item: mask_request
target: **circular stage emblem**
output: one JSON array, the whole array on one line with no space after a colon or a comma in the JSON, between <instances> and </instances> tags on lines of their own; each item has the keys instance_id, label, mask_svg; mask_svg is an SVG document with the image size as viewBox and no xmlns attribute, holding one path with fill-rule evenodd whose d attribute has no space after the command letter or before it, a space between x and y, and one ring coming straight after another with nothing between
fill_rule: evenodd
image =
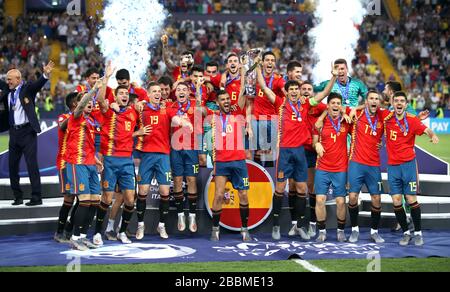
<instances>
[{"instance_id":1,"label":"circular stage emblem","mask_svg":"<svg viewBox=\"0 0 450 292\"><path fill-rule=\"evenodd\" d=\"M273 181L270 175L263 167L252 161L246 161L249 177L250 188L248 192L249 205L250 209L248 225L249 230L255 228L263 223L271 213L272 207L272 199L275 188ZM239 206L240 201L239 200L238 191L233 188L231 182L227 182L226 187L226 192L221 217L220 225L225 228L234 231L240 231L241 227L241 220ZM213 172L212 172L206 184L204 192L206 194L205 199L205 204L209 214L212 218L212 206L215 190L215 183L213 179Z\"/></svg>"}]
</instances>

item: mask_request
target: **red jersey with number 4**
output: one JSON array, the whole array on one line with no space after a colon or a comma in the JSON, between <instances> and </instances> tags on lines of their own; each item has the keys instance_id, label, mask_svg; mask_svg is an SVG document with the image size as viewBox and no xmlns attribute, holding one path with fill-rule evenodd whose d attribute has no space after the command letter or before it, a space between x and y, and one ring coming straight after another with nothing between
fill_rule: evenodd
<instances>
[{"instance_id":1,"label":"red jersey with number 4","mask_svg":"<svg viewBox=\"0 0 450 292\"><path fill-rule=\"evenodd\" d=\"M125 157L131 157L133 149L133 145L134 141L132 136L136 126L139 116L135 109L131 107L127 107L123 112L117 113L114 110L110 109L103 114L103 121L101 133L101 153L106 156Z\"/></svg>"},{"instance_id":2,"label":"red jersey with number 4","mask_svg":"<svg viewBox=\"0 0 450 292\"><path fill-rule=\"evenodd\" d=\"M56 161L56 166L57 170L63 169L66 167L66 163L64 159L63 158L67 150L68 134L68 130L67 128L65 132L61 129L60 124L62 123L69 118L70 118L70 114L63 114L58 117L58 151Z\"/></svg>"},{"instance_id":3,"label":"red jersey with number 4","mask_svg":"<svg viewBox=\"0 0 450 292\"><path fill-rule=\"evenodd\" d=\"M390 112L386 110L379 109L374 117L370 117L372 127L369 123L366 115L365 110L357 111L357 120L353 125L352 136L352 140L349 160L362 164L370 166L380 166L381 164L379 150L379 144L381 143L384 130L384 126L383 122L384 120ZM372 126L376 127L376 131L373 131Z\"/></svg>"},{"instance_id":4,"label":"red jersey with number 4","mask_svg":"<svg viewBox=\"0 0 450 292\"><path fill-rule=\"evenodd\" d=\"M71 164L78 165L95 165L95 146L94 141L95 123L94 119L90 116L85 117L84 114L77 118L73 114L69 117L67 132L68 130L68 137L67 150L63 158L66 162Z\"/></svg>"},{"instance_id":5,"label":"red jersey with number 4","mask_svg":"<svg viewBox=\"0 0 450 292\"><path fill-rule=\"evenodd\" d=\"M140 115L139 124L139 128L149 125L153 126L150 134L146 136L142 136L137 139L136 149L143 152L154 153L170 154L170 135L171 117L169 113L166 108L161 108L153 109L146 105L143 112Z\"/></svg>"},{"instance_id":6,"label":"red jersey with number 4","mask_svg":"<svg viewBox=\"0 0 450 292\"><path fill-rule=\"evenodd\" d=\"M257 83L256 90L256 97L254 98L253 109L253 114L256 120L270 120L272 115L278 115L273 105L264 93L260 88ZM266 85L274 92L276 96L284 96L283 90L285 83L285 81L280 74L274 74L268 77L264 77L266 82Z\"/></svg>"},{"instance_id":7,"label":"red jersey with number 4","mask_svg":"<svg viewBox=\"0 0 450 292\"><path fill-rule=\"evenodd\" d=\"M279 114L279 133L280 137L279 146L283 148L296 148L305 145L309 141L311 136L310 127L308 120L308 113L312 107L309 102L309 101L302 105L300 102L291 104L288 99L277 96L274 105Z\"/></svg>"},{"instance_id":8,"label":"red jersey with number 4","mask_svg":"<svg viewBox=\"0 0 450 292\"><path fill-rule=\"evenodd\" d=\"M410 114L406 114L406 117L409 129L405 137L405 123L404 119L397 121L401 124L401 128L397 123L394 113L391 113L385 120L385 125L386 145L388 157L388 165L399 165L412 160L416 157L414 148L416 135L423 135L427 127L423 125L420 119Z\"/></svg>"},{"instance_id":9,"label":"red jersey with number 4","mask_svg":"<svg viewBox=\"0 0 450 292\"><path fill-rule=\"evenodd\" d=\"M332 124L328 115L324 120L324 124L320 135L315 128L313 131L314 135L319 135L319 140L324 148L325 151L323 156L317 160L317 169L329 172L347 172L348 165L347 146L347 136L351 129L351 124L349 124L345 121L341 122L341 126L339 132L336 131ZM340 117L332 122L338 127Z\"/></svg>"},{"instance_id":10,"label":"red jersey with number 4","mask_svg":"<svg viewBox=\"0 0 450 292\"><path fill-rule=\"evenodd\" d=\"M202 114L198 110L196 115L196 100L191 100L182 105L177 102L172 103L167 105L167 110L171 117L177 116L183 119L188 121L192 124L195 130L192 133L189 128L185 127L178 126L172 125L171 130L171 147L175 150L196 150L200 149L199 140L203 131Z\"/></svg>"},{"instance_id":11,"label":"red jersey with number 4","mask_svg":"<svg viewBox=\"0 0 450 292\"><path fill-rule=\"evenodd\" d=\"M245 126L246 122L245 118L244 111L238 107L236 111L232 112L227 115L219 112L214 112L208 109L208 114L212 120L213 137L214 141L213 150L213 155L214 161L221 162L226 162L244 160L246 159L244 139L245 133Z\"/></svg>"}]
</instances>

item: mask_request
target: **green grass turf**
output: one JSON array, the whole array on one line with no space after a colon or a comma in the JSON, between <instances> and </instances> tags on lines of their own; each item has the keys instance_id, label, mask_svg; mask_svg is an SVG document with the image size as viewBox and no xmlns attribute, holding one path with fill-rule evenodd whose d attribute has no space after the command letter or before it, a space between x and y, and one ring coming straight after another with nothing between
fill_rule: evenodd
<instances>
[{"instance_id":1,"label":"green grass turf","mask_svg":"<svg viewBox=\"0 0 450 292\"><path fill-rule=\"evenodd\" d=\"M157 264L140 264L118 265L85 265L80 267L82 272L186 272L307 272L300 265L292 261L255 261L253 262L219 262L197 263ZM450 272L450 258L428 258L424 259L408 258L400 259L381 259L381 272ZM357 259L349 259L341 260L318 260L310 261L310 263L327 272L366 272L369 264L371 260ZM50 267L0 267L0 272L65 272L67 267L61 266L54 266Z\"/></svg>"},{"instance_id":2,"label":"green grass turf","mask_svg":"<svg viewBox=\"0 0 450 292\"><path fill-rule=\"evenodd\" d=\"M8 149L9 136L7 135L0 135L0 152L2 152Z\"/></svg>"},{"instance_id":3,"label":"green grass turf","mask_svg":"<svg viewBox=\"0 0 450 292\"><path fill-rule=\"evenodd\" d=\"M440 141L438 144L434 145L431 143L429 137L425 135L416 138L416 144L424 149L429 152L435 155L449 163L450 163L450 135L438 135Z\"/></svg>"}]
</instances>

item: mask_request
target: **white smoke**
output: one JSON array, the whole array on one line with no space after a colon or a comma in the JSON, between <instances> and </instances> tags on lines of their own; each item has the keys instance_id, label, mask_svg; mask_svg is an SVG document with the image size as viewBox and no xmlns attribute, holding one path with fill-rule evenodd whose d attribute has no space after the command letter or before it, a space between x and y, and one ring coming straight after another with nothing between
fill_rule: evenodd
<instances>
[{"instance_id":1,"label":"white smoke","mask_svg":"<svg viewBox=\"0 0 450 292\"><path fill-rule=\"evenodd\" d=\"M346 59L349 65L349 71L351 71L351 62L355 56L354 51L360 37L359 32L356 26L361 24L367 12L366 8L368 0L316 0L316 9L314 14L318 22L312 30L308 34L312 42L314 57L318 61L313 70L313 78L314 82L319 82L330 79L331 73L331 63L337 59L342 58Z\"/></svg>"},{"instance_id":2,"label":"white smoke","mask_svg":"<svg viewBox=\"0 0 450 292\"><path fill-rule=\"evenodd\" d=\"M163 25L168 13L160 3L156 0L139 0L135 1L125 0L108 0L104 10L104 19L105 25L99 32L100 47L103 55L107 60L111 60L116 68L120 69L124 68L130 71L131 81L142 84L151 56L149 49L150 44L155 42L161 33Z\"/></svg>"}]
</instances>

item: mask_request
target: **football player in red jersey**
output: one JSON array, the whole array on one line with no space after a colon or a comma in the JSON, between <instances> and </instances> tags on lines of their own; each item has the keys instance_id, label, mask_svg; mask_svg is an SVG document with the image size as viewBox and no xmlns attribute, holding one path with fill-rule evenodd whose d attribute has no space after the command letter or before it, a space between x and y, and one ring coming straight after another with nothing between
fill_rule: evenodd
<instances>
[{"instance_id":1,"label":"football player in red jersey","mask_svg":"<svg viewBox=\"0 0 450 292\"><path fill-rule=\"evenodd\" d=\"M74 248L80 250L84 250L97 247L86 238L87 231L91 220L90 214L95 214L94 209L96 209L100 201L100 186L97 172L103 168L102 163L96 158L94 140L95 122L91 116L91 113L94 107L92 101L98 90L101 87L99 95L104 95L106 91L106 83L99 80L87 95L85 94L71 115L68 122L68 137L67 150L63 159L67 162L67 177L71 195L78 195L79 205L73 221L74 229L71 239L71 243Z\"/></svg>"},{"instance_id":2,"label":"football player in red jersey","mask_svg":"<svg viewBox=\"0 0 450 292\"><path fill-rule=\"evenodd\" d=\"M273 166L273 161L276 160L276 144L277 122L277 113L273 105L258 84L256 87L256 97L252 100L250 100L248 111L252 113L252 133L254 142L252 147L256 149L254 160L264 166L268 167ZM267 88L269 88L278 96L283 96L283 89L286 82L280 74L275 73L276 67L276 57L274 53L270 51L264 53L262 57L263 65L263 73Z\"/></svg>"},{"instance_id":3,"label":"football player in red jersey","mask_svg":"<svg viewBox=\"0 0 450 292\"><path fill-rule=\"evenodd\" d=\"M141 162L139 167L138 182L139 193L136 207L138 220L138 226L136 235L136 239L141 240L144 236L145 227L144 222L144 216L146 208L146 199L150 189L150 182L155 177L159 185L160 201L160 217L157 229L162 239L167 239L166 223L169 210L169 197L171 176L170 161L170 130L171 124L187 127L192 131L193 127L190 122L173 115L173 112L161 107L161 89L157 83L151 82L149 85L149 92L150 102L146 104L144 110L140 116L139 124L143 127L150 125L152 129L151 135L139 137L135 147L141 154Z\"/></svg>"},{"instance_id":4,"label":"football player in red jersey","mask_svg":"<svg viewBox=\"0 0 450 292\"><path fill-rule=\"evenodd\" d=\"M124 86L128 88L130 94L136 94L138 97L138 101L148 102L149 98L147 92L144 88L138 87L135 83L131 83L130 80L130 74L128 70L124 69L121 69L116 72L116 76L115 77L119 86ZM110 104L114 103L115 102L115 98L113 94L109 94L111 95L107 95L107 99Z\"/></svg>"},{"instance_id":5,"label":"football player in red jersey","mask_svg":"<svg viewBox=\"0 0 450 292\"><path fill-rule=\"evenodd\" d=\"M219 64L216 62L210 62L205 65L205 69L204 74L205 84L208 90L208 96L209 98L207 102L206 106L211 109L217 109L216 99L217 97L216 91L220 88L220 86L222 75L219 71Z\"/></svg>"},{"instance_id":6,"label":"football player in red jersey","mask_svg":"<svg viewBox=\"0 0 450 292\"><path fill-rule=\"evenodd\" d=\"M75 109L81 94L77 92L71 93L66 97L66 105L70 112L63 114L58 117L58 150L56 162L56 166L59 173L59 178L61 194L64 194L64 202L60 210L59 214L57 231L54 236L54 240L60 243L65 243L70 241L70 234L64 234L64 228L65 228L69 212L72 208L75 197L70 195L70 185L67 184L67 172L66 161L64 160L65 152L67 151L68 135L67 127L69 118L71 114ZM69 189L66 189L68 185Z\"/></svg>"},{"instance_id":7,"label":"football player in red jersey","mask_svg":"<svg viewBox=\"0 0 450 292\"><path fill-rule=\"evenodd\" d=\"M190 75L190 71L194 65L194 57L193 59L194 54L190 51L186 51L181 54L180 59L180 65L176 66L170 58L169 54L168 41L169 39L167 35L162 35L161 39L163 47L162 49L163 59L167 67L167 71L171 73L173 78L174 82L181 81L181 82L188 81L189 75Z\"/></svg>"},{"instance_id":8,"label":"football player in red jersey","mask_svg":"<svg viewBox=\"0 0 450 292\"><path fill-rule=\"evenodd\" d=\"M281 239L279 217L287 181L290 178L294 179L296 195L296 198L294 206L297 217L296 233L306 240L310 239L308 233L304 227L304 220L306 207L307 175L307 164L305 154L305 145L311 142L310 122L308 122L310 111L320 103L331 91L332 85L328 86L324 91L309 99L305 104L301 104L300 99L300 83L295 80L289 80L285 85L286 99L283 95L278 97L265 83L260 67L257 65L258 84L271 103L273 103L279 114L279 133L278 137L279 155L277 162L277 179L276 190L273 199L273 213L274 223L272 235L273 239L277 240ZM332 80L337 79L337 70L332 66ZM254 61L259 62L258 58ZM325 107L321 109L324 111Z\"/></svg>"},{"instance_id":9,"label":"football player in red jersey","mask_svg":"<svg viewBox=\"0 0 450 292\"><path fill-rule=\"evenodd\" d=\"M418 173L416 155L414 150L415 140L415 136L426 134L430 137L432 143L437 144L440 140L433 131L422 124L420 119L406 112L408 101L405 93L400 91L394 94L393 101L394 111L384 119L384 122L388 160L388 180L396 217L404 233L402 238L399 243L403 246L408 245L412 237L408 228L405 211L402 205L402 196L406 195L406 200L411 209L411 215L414 225L415 230L414 235L414 242L416 246L420 246L424 244L421 228L421 211L419 203L417 201L417 194L419 190Z\"/></svg>"},{"instance_id":10,"label":"football player in red jersey","mask_svg":"<svg viewBox=\"0 0 450 292\"><path fill-rule=\"evenodd\" d=\"M348 159L347 152L347 136L351 129L351 124L341 117L342 97L339 93L331 93L328 97L328 110L324 122L323 127L319 133L315 128L313 131L313 144L318 156L317 167L315 177L316 207L317 226L319 230L319 234L316 240L318 242L324 242L326 239L326 211L325 204L330 187L331 186L333 196L336 198L337 214L338 225L337 236L338 241L342 242L346 241L344 230L346 219L346 214L345 199L347 192L346 188L347 178Z\"/></svg>"}]
</instances>

